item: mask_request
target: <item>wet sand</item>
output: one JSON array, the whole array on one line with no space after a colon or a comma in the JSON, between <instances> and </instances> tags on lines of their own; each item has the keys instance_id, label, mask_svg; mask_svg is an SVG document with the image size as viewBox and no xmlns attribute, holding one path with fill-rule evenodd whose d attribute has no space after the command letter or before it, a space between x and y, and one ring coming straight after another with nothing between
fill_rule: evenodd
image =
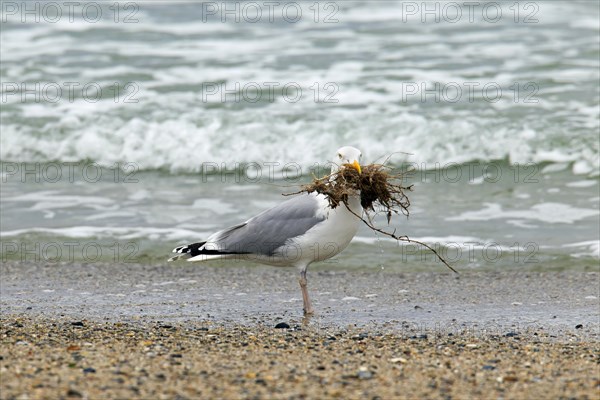
<instances>
[{"instance_id":1,"label":"wet sand","mask_svg":"<svg viewBox=\"0 0 600 400\"><path fill-rule=\"evenodd\" d=\"M1 265L0 387L3 398L356 398L598 398L600 394L600 332L597 272L463 272L457 277L445 272L391 274L384 271L310 271L309 286L318 315L306 321L301 316L301 300L294 270L256 266L216 267L149 266L120 264L70 264L50 265L10 262Z\"/></svg>"}]
</instances>

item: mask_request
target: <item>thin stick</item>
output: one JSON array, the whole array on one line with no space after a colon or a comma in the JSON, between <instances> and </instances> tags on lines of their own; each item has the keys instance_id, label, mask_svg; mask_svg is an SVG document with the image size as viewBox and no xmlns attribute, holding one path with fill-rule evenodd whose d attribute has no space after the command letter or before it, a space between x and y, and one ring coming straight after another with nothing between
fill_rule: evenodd
<instances>
[{"instance_id":1,"label":"thin stick","mask_svg":"<svg viewBox=\"0 0 600 400\"><path fill-rule=\"evenodd\" d=\"M455 273L458 274L458 272L452 267L441 257L437 251L428 245L422 242L412 239L407 236L397 236L393 233L387 232L381 229L376 227L357 214L349 208L348 204L344 203L347 209L364 223L370 228L375 231L393 238L398 241L403 241L411 243L416 243L432 251L443 264Z\"/></svg>"},{"instance_id":2,"label":"thin stick","mask_svg":"<svg viewBox=\"0 0 600 400\"><path fill-rule=\"evenodd\" d=\"M386 157L385 161L380 164L384 165L387 164L387 163L391 158L393 155L398 154L402 154L406 155L413 156L414 154L406 152L398 151L394 152L392 152L392 153L386 156L387 155L383 155L375 159L375 161L376 161L384 157Z\"/></svg>"},{"instance_id":3,"label":"thin stick","mask_svg":"<svg viewBox=\"0 0 600 400\"><path fill-rule=\"evenodd\" d=\"M304 185L300 191L284 194L284 196L294 195L305 192L311 193L315 191L328 197L331 208L337 207L342 202L350 212L373 230L396 240L411 243L416 243L428 249L448 268L458 275L458 272L446 262L440 254L432 247L422 242L411 239L407 236L395 236L395 230L391 233L375 227L367 210L372 207L375 200L387 210L388 223L389 223L392 211L398 215L399 211L408 216L410 203L403 191L412 189L412 185L408 187L404 187L389 183L390 180L397 179L402 180L402 174L392 175L386 173L383 177L386 181L387 194L383 197L377 192L373 198L373 193L368 193L364 205L362 195L361 196L361 204L369 220L368 221L350 209L347 200L350 194L345 186L341 186L342 190L339 194L331 190L332 186L326 184L332 182L333 176L337 181L337 176L343 172L340 170L321 178L314 176L312 186L308 185ZM373 164L367 167L375 168L376 173L380 169L391 169L384 164ZM353 189L361 190L360 181L358 181ZM343 180L341 184L345 185L347 181ZM393 208L397 205L401 210ZM366 185L372 185L371 181ZM389 157L385 161L389 161Z\"/></svg>"}]
</instances>

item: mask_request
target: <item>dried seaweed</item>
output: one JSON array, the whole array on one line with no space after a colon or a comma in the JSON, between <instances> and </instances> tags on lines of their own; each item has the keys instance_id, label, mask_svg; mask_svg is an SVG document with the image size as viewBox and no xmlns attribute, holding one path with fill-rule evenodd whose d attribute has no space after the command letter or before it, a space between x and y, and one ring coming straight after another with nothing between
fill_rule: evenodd
<instances>
[{"instance_id":1,"label":"dried seaweed","mask_svg":"<svg viewBox=\"0 0 600 400\"><path fill-rule=\"evenodd\" d=\"M287 195L316 192L327 196L331 208L335 208L342 204L353 214L373 230L390 237L396 240L419 244L433 252L441 262L454 272L458 273L433 248L424 243L405 236L398 236L393 232L388 232L374 226L368 212L385 212L389 224L393 214L402 214L408 217L410 202L406 192L411 191L413 186L402 186L403 173L391 173L389 167L379 164L362 165L360 174L355 168L345 167L334 173L321 178L314 177L313 182L302 186L300 191ZM351 210L348 204L348 197L360 194L361 205L364 210L368 220Z\"/></svg>"}]
</instances>

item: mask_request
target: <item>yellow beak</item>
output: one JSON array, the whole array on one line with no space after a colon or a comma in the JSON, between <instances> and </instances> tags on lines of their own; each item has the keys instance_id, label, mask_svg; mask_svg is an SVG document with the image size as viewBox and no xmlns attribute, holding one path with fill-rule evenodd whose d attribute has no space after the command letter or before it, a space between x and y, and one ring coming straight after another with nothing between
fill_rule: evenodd
<instances>
[{"instance_id":1,"label":"yellow beak","mask_svg":"<svg viewBox=\"0 0 600 400\"><path fill-rule=\"evenodd\" d=\"M360 165L357 160L353 160L355 161L351 164L350 165L356 169L358 172L360 176L361 173L361 169Z\"/></svg>"}]
</instances>

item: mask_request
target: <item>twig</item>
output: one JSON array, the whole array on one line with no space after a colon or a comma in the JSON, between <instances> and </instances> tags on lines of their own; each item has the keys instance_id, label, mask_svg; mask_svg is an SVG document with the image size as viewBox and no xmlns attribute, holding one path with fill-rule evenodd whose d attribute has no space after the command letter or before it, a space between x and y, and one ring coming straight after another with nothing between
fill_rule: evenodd
<instances>
[{"instance_id":1,"label":"twig","mask_svg":"<svg viewBox=\"0 0 600 400\"><path fill-rule=\"evenodd\" d=\"M388 232L376 227L357 214L352 210L344 200L344 204L349 211L358 218L364 223L371 229L380 233L388 236L398 241L404 241L410 243L416 243L432 251L443 264L455 273L458 274L458 272L452 267L441 257L437 251L428 245L422 242L412 239L407 236L397 236L393 233Z\"/></svg>"},{"instance_id":2,"label":"twig","mask_svg":"<svg viewBox=\"0 0 600 400\"><path fill-rule=\"evenodd\" d=\"M393 155L400 154L408 155L411 156L415 154L399 151L395 151L386 156L387 155L383 155L375 159L375 161L376 161L384 157L386 157L384 161L380 164L385 165L386 165Z\"/></svg>"},{"instance_id":3,"label":"twig","mask_svg":"<svg viewBox=\"0 0 600 400\"><path fill-rule=\"evenodd\" d=\"M309 193L316 192L325 195L328 199L331 208L335 208L343 202L347 209L370 228L375 231L399 241L404 241L410 243L416 243L428 249L435 254L440 261L453 272L459 274L456 270L449 265L437 251L425 243L411 239L407 236L395 236L395 230L391 233L375 227L368 212L369 208L375 211L375 206L381 206L386 210L387 218L389 223L393 213L397 214L401 213L408 217L410 202L404 191L411 191L413 186L404 187L400 184L396 184L389 182L396 179L402 181L403 174L391 174L384 170L391 170L385 163L389 160L389 156L382 164L372 164L363 167L362 173L349 169L342 169L324 177L320 178L313 176L313 182L308 185L303 185L300 191L283 195L293 195L305 192ZM368 220L357 214L348 206L348 197L356 194L360 192L360 201Z\"/></svg>"}]
</instances>

